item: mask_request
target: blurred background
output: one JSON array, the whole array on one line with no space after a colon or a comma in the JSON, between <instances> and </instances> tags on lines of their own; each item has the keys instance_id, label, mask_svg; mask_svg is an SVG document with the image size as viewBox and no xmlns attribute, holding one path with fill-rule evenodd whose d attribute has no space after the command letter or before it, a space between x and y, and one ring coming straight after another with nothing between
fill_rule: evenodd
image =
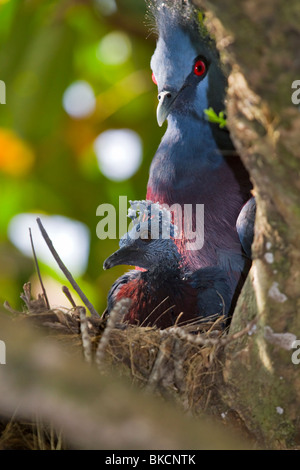
<instances>
[{"instance_id":1,"label":"blurred background","mask_svg":"<svg viewBox=\"0 0 300 470\"><path fill-rule=\"evenodd\" d=\"M158 128L155 115L157 100L156 87L151 79L150 59L155 47L155 38L145 20L145 0L0 0L0 238L0 309L6 299L17 310L22 304L19 295L25 282L31 281L34 292L40 292L32 256L29 234L31 228L42 276L51 306L70 305L61 292L61 286L68 283L57 267L36 225L35 218L39 215L60 256L81 287L100 313L105 309L108 290L116 278L127 270L124 266L103 272L103 260L118 248L118 239L97 239L96 227L101 218L96 216L97 206L105 203L113 204L119 215L119 196L127 196L128 200L145 198L149 166L164 130Z\"/></svg>"}]
</instances>

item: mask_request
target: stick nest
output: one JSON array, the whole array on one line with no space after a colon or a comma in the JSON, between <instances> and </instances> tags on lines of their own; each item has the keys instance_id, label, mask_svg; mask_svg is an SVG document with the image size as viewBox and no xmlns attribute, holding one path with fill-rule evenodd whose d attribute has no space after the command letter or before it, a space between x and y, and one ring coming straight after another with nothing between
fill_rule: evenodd
<instances>
[{"instance_id":1,"label":"stick nest","mask_svg":"<svg viewBox=\"0 0 300 470\"><path fill-rule=\"evenodd\" d=\"M70 347L77 358L83 356L84 360L98 369L101 374L115 373L127 377L131 383L152 393L173 401L176 406L193 415L210 414L220 417L224 407L218 392L218 385L222 380L222 353L225 345L236 337L229 337L222 325L222 319L207 322L196 327L192 325L181 327L176 326L163 330L152 327L142 327L121 323L130 301L125 299L118 303L109 316L100 317L88 316L84 307L78 306L68 309L49 309L43 295L39 295L37 299L31 299L31 285L27 282L21 295L26 307L23 312L14 311L7 302L5 306L13 314L15 321L30 323L36 328L45 330L59 341ZM28 422L26 426L26 443L21 444L28 449L28 435L31 435L29 448L40 443L37 448L51 448L62 445L59 435L55 439L49 430L39 429L36 425L33 432L28 432ZM17 435L21 436L19 423L2 423L2 437L0 437L0 448L7 448L7 436L12 434L12 429L18 430ZM19 440L14 433L16 443L10 444L14 448L20 446ZM245 334L245 330L237 335Z\"/></svg>"}]
</instances>

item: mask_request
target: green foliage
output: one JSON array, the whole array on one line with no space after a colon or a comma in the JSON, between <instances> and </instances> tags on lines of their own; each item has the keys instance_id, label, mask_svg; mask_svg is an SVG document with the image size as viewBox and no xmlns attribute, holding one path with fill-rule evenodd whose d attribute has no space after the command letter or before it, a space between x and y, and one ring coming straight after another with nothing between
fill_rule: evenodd
<instances>
[{"instance_id":1,"label":"green foliage","mask_svg":"<svg viewBox=\"0 0 300 470\"><path fill-rule=\"evenodd\" d=\"M117 248L118 240L99 240L96 235L96 208L103 203L114 204L118 214L118 198L125 195L128 199L141 199L145 197L149 166L162 134L156 123L155 110L157 99L157 90L151 80L150 59L155 46L154 37L147 38L149 32L144 24L145 2L117 2L117 10L106 17L101 9L101 1L91 0L80 2L65 0L30 0L23 2L16 0L8 0L0 3L0 79L6 83L6 105L0 105L0 303L7 299L15 308L20 307L19 294L23 283L36 278L33 262L13 247L8 237L8 227L11 220L17 213L36 212L51 215L58 214L85 223L91 234L89 262L85 274L77 281L82 285L89 286L89 294L99 312L105 310L107 291L116 278L127 269L122 267L106 272L102 270L103 260ZM93 147L94 139L106 129L132 129L141 136L143 147L143 159L140 168L130 179L118 182L109 180L99 169ZM62 100L64 92L69 85L79 79L89 83L96 95L96 109L89 117L78 119L71 118L64 110ZM98 58L99 43L107 34L118 30L126 34L131 45L131 55L121 64L106 64ZM42 264L42 274L65 283L65 279ZM27 229L23 237L28 237Z\"/></svg>"},{"instance_id":2,"label":"green foliage","mask_svg":"<svg viewBox=\"0 0 300 470\"><path fill-rule=\"evenodd\" d=\"M224 112L222 111L217 115L215 111L214 111L212 107L211 107L205 110L204 110L209 122L220 124L219 125L220 128L224 128L227 124L226 119L224 116Z\"/></svg>"},{"instance_id":3,"label":"green foliage","mask_svg":"<svg viewBox=\"0 0 300 470\"><path fill-rule=\"evenodd\" d=\"M207 36L208 35L208 31L205 24L205 15L201 10L197 11L198 26L200 31L203 36Z\"/></svg>"}]
</instances>

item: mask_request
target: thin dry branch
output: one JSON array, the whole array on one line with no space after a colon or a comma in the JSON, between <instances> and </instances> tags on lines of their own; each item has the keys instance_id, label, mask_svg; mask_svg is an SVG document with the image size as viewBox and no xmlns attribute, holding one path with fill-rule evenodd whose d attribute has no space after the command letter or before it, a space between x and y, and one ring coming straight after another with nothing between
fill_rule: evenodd
<instances>
[{"instance_id":1,"label":"thin dry branch","mask_svg":"<svg viewBox=\"0 0 300 470\"><path fill-rule=\"evenodd\" d=\"M170 334L176 334L179 338L184 339L191 343L195 345L202 346L225 346L234 340L238 339L246 334L251 334L251 333L255 327L257 321L257 317L251 321L245 328L234 334L221 338L215 338L205 337L202 335L198 335L196 336L192 334L186 332L183 328L177 327L173 327L165 331L162 331L162 334L165 335L166 331Z\"/></svg>"},{"instance_id":2,"label":"thin dry branch","mask_svg":"<svg viewBox=\"0 0 300 470\"><path fill-rule=\"evenodd\" d=\"M66 287L68 286L62 286L62 291L65 295L71 304L73 308L76 308L76 304L72 297L72 296L68 288Z\"/></svg>"},{"instance_id":3,"label":"thin dry branch","mask_svg":"<svg viewBox=\"0 0 300 470\"><path fill-rule=\"evenodd\" d=\"M116 304L110 313L106 327L99 342L96 353L95 361L99 369L101 369L103 365L103 362L105 355L106 348L108 344L111 331L116 328L118 323L122 317L126 314L129 308L131 303L131 299L125 298L116 303Z\"/></svg>"},{"instance_id":4,"label":"thin dry branch","mask_svg":"<svg viewBox=\"0 0 300 470\"><path fill-rule=\"evenodd\" d=\"M37 218L37 223L44 239L50 251L58 265L74 289L80 297L83 302L90 312L93 317L99 317L99 314L83 292L78 285L71 274L62 261L55 249L52 242L47 233L41 222L40 218Z\"/></svg>"},{"instance_id":5,"label":"thin dry branch","mask_svg":"<svg viewBox=\"0 0 300 470\"><path fill-rule=\"evenodd\" d=\"M34 260L36 268L40 283L41 287L48 310L50 310L50 306L49 302L44 285L42 279L40 271L36 254L33 241L32 235L31 228L29 228L29 232L31 245L34 258Z\"/></svg>"},{"instance_id":6,"label":"thin dry branch","mask_svg":"<svg viewBox=\"0 0 300 470\"><path fill-rule=\"evenodd\" d=\"M86 314L86 311L84 307L77 307L78 312L79 310L80 322L80 326L82 342L84 357L84 358L87 363L91 363L92 361L92 350L91 339L88 330Z\"/></svg>"}]
</instances>

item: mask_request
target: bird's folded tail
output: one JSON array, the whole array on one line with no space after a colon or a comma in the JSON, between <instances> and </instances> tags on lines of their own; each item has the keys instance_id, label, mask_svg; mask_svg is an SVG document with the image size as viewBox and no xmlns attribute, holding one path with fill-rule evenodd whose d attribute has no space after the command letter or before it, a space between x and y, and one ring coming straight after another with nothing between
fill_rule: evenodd
<instances>
[{"instance_id":1,"label":"bird's folded tail","mask_svg":"<svg viewBox=\"0 0 300 470\"><path fill-rule=\"evenodd\" d=\"M256 212L256 205L255 198L253 197L247 201L247 202L243 207L237 219L236 226L240 241L245 252L250 259L252 254L251 250L251 246L253 241L254 235L254 228Z\"/></svg>"}]
</instances>

